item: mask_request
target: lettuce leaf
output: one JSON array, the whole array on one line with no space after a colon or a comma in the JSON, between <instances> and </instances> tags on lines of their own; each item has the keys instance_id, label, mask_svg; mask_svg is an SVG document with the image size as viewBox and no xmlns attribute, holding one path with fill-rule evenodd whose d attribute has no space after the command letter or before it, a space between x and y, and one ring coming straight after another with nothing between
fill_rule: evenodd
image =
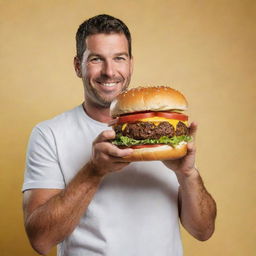
<instances>
[{"instance_id":1,"label":"lettuce leaf","mask_svg":"<svg viewBox=\"0 0 256 256\"><path fill-rule=\"evenodd\" d=\"M122 136L122 134L117 134L115 139L112 142L112 144L119 146L131 146L136 145L155 144L166 144L171 145L174 147L178 145L179 143L183 141L188 142L192 141L192 137L190 136L185 135L179 136L175 136L170 138L166 136L163 136L158 139L151 139L137 140L126 136Z\"/></svg>"}]
</instances>

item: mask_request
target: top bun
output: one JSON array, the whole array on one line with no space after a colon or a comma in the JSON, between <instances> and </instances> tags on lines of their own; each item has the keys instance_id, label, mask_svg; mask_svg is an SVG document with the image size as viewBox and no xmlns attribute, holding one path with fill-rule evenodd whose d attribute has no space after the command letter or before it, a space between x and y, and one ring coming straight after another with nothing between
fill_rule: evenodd
<instances>
[{"instance_id":1,"label":"top bun","mask_svg":"<svg viewBox=\"0 0 256 256\"><path fill-rule=\"evenodd\" d=\"M178 91L169 87L165 86L156 86L154 87L140 87L134 88L124 92L117 96L117 97L111 104L110 108L110 112L113 117L116 117L120 115L125 114L144 111L157 111L180 110L182 111L187 109L188 105L186 98Z\"/></svg>"}]
</instances>

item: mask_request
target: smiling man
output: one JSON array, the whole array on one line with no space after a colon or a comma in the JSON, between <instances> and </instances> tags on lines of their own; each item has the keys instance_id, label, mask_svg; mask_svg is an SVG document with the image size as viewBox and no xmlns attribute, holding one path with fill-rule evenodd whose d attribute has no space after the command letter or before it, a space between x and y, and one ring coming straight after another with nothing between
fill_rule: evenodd
<instances>
[{"instance_id":1,"label":"smiling man","mask_svg":"<svg viewBox=\"0 0 256 256\"><path fill-rule=\"evenodd\" d=\"M213 234L216 211L215 202L205 188L198 171L195 167L195 147L193 143L188 144L188 153L184 158L174 161L135 162L131 163L122 158L132 153L132 149L120 149L108 141L116 136L108 125L112 119L109 112L110 104L129 85L133 68L133 60L131 50L131 37L127 26L120 20L108 15L98 15L81 24L76 34L77 50L74 65L77 76L82 79L84 87L84 103L52 119L36 125L31 134L27 155L25 178L23 189L24 197L23 204L25 228L32 246L39 254L47 254L50 249L57 244L58 256L97 256L101 255L112 256L150 255L173 256L182 256L182 248L179 227L179 220L191 235L200 240L207 240ZM195 136L196 126L193 122L190 127L190 135Z\"/></svg>"},{"instance_id":2,"label":"smiling man","mask_svg":"<svg viewBox=\"0 0 256 256\"><path fill-rule=\"evenodd\" d=\"M85 91L85 103L87 106L92 104L101 106L105 108L109 107L112 101L119 93L127 88L129 84L132 71L132 58L129 53L128 46L128 42L124 34L118 34L114 33L106 34L102 33L88 36L86 40L87 49L85 51L81 60L77 56L75 59L75 64L77 75L82 78Z\"/></svg>"}]
</instances>

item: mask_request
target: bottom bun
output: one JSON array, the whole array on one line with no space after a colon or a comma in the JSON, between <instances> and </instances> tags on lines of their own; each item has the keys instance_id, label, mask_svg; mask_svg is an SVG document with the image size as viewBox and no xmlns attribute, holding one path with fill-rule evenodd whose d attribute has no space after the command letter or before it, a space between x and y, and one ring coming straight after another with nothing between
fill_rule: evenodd
<instances>
[{"instance_id":1,"label":"bottom bun","mask_svg":"<svg viewBox=\"0 0 256 256\"><path fill-rule=\"evenodd\" d=\"M156 147L148 147L136 149L135 148L132 154L126 157L123 157L127 160L132 161L146 161L167 160L173 160L178 159L186 155L187 153L187 143L182 142L184 143L179 144L178 146L174 147L167 145L160 146Z\"/></svg>"}]
</instances>

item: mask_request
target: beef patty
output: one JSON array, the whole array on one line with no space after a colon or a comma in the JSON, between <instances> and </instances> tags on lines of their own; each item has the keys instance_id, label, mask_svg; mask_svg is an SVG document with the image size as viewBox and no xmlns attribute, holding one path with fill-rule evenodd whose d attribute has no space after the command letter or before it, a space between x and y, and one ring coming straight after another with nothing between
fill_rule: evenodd
<instances>
[{"instance_id":1,"label":"beef patty","mask_svg":"<svg viewBox=\"0 0 256 256\"><path fill-rule=\"evenodd\" d=\"M144 122L128 123L123 131L122 130L122 125L124 124L115 125L114 129L116 133L121 133L125 136L136 139L140 140L141 139L158 139L163 136L174 137L172 136L188 135L188 129L186 125L180 121L177 125L176 130L176 132L173 126L169 122L163 121L165 122L160 122L159 125L155 125L154 123L150 122Z\"/></svg>"}]
</instances>

